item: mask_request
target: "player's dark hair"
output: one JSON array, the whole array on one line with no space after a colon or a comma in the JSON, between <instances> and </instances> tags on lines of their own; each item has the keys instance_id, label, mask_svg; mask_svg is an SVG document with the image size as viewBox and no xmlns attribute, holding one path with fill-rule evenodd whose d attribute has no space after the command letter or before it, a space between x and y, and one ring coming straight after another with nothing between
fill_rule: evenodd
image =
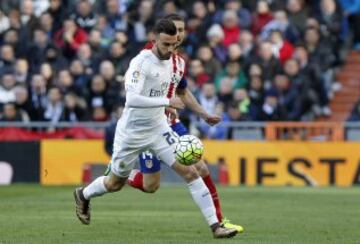
<instances>
[{"instance_id":1,"label":"player's dark hair","mask_svg":"<svg viewBox=\"0 0 360 244\"><path fill-rule=\"evenodd\" d=\"M167 15L163 18L165 19L173 21L180 21L185 22L184 18L180 15L175 13L172 13Z\"/></svg>"},{"instance_id":2,"label":"player's dark hair","mask_svg":"<svg viewBox=\"0 0 360 244\"><path fill-rule=\"evenodd\" d=\"M160 19L155 25L154 29L154 33L157 34L163 33L172 36L177 34L177 30L175 24L170 20L166 19L162 18L164 19Z\"/></svg>"}]
</instances>

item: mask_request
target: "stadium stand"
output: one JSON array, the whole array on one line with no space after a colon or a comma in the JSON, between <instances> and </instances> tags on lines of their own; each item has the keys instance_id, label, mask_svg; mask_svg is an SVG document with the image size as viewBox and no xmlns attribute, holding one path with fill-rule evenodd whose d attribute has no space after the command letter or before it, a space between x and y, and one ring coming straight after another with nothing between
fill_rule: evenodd
<instances>
[{"instance_id":1,"label":"stadium stand","mask_svg":"<svg viewBox=\"0 0 360 244\"><path fill-rule=\"evenodd\" d=\"M226 123L242 122L297 121L303 122L320 121L359 121L359 111L360 83L359 78L360 42L358 25L360 17L359 1L333 0L310 1L302 0L266 0L252 1L242 0L198 1L106 0L18 0L0 2L0 122L15 122L50 122L53 128L61 122L77 123L86 121L95 122L105 122L113 119L113 112L125 105L123 77L130 59L153 38L152 27L157 19L171 13L177 13L185 17L187 28L187 37L181 51L187 62L187 73L188 85L203 106L213 113L220 114ZM264 126L248 130L246 126L237 128L221 125L211 128L200 121L188 110L183 110L180 117L194 132L211 139L230 139L261 140L265 138Z\"/></svg>"}]
</instances>

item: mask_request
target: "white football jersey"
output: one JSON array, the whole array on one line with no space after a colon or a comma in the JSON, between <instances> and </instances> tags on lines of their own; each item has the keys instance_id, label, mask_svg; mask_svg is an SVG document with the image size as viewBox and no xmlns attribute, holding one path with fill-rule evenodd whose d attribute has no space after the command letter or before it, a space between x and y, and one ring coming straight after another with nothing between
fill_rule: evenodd
<instances>
[{"instance_id":1,"label":"white football jersey","mask_svg":"<svg viewBox=\"0 0 360 244\"><path fill-rule=\"evenodd\" d=\"M135 94L154 99L167 99L172 97L183 75L185 67L185 63L183 59L178 56L173 55L169 60L161 60L150 50L143 50L135 57L131 61L128 69L125 75L125 89L128 96ZM144 106L137 107L131 106L130 107L126 101L123 114L118 123L118 128L127 134L130 133L132 137L144 137L144 135L149 134L156 131L156 128L162 123L166 122L165 110L165 106L151 107L144 108Z\"/></svg>"}]
</instances>

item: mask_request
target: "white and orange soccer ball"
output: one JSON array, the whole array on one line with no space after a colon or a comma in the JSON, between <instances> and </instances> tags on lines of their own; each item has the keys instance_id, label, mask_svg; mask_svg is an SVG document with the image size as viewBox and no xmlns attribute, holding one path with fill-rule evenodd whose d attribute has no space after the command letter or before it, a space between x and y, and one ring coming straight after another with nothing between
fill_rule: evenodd
<instances>
[{"instance_id":1,"label":"white and orange soccer ball","mask_svg":"<svg viewBox=\"0 0 360 244\"><path fill-rule=\"evenodd\" d=\"M202 157L204 151L204 147L203 144L200 139L195 136L191 135L182 135L184 136L180 136L175 148L175 153L177 161L182 164L187 165L191 165L197 163Z\"/></svg>"}]
</instances>

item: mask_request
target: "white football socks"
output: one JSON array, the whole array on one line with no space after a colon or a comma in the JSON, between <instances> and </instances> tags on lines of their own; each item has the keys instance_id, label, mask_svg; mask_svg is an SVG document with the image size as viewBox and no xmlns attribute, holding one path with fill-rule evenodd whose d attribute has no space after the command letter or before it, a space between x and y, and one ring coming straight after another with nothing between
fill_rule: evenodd
<instances>
[{"instance_id":1,"label":"white football socks","mask_svg":"<svg viewBox=\"0 0 360 244\"><path fill-rule=\"evenodd\" d=\"M216 215L216 211L212 200L211 195L208 189L203 181L201 177L199 177L199 178L189 183L188 182L188 187L193 198L193 199L200 209L203 215L207 221L209 225L210 226L216 223L218 223L218 220Z\"/></svg>"},{"instance_id":2,"label":"white football socks","mask_svg":"<svg viewBox=\"0 0 360 244\"><path fill-rule=\"evenodd\" d=\"M94 197L100 196L108 192L108 191L105 186L104 181L104 180L106 176L101 176L95 179L95 180L86 187L84 188L83 193L85 199L89 200Z\"/></svg>"}]
</instances>

